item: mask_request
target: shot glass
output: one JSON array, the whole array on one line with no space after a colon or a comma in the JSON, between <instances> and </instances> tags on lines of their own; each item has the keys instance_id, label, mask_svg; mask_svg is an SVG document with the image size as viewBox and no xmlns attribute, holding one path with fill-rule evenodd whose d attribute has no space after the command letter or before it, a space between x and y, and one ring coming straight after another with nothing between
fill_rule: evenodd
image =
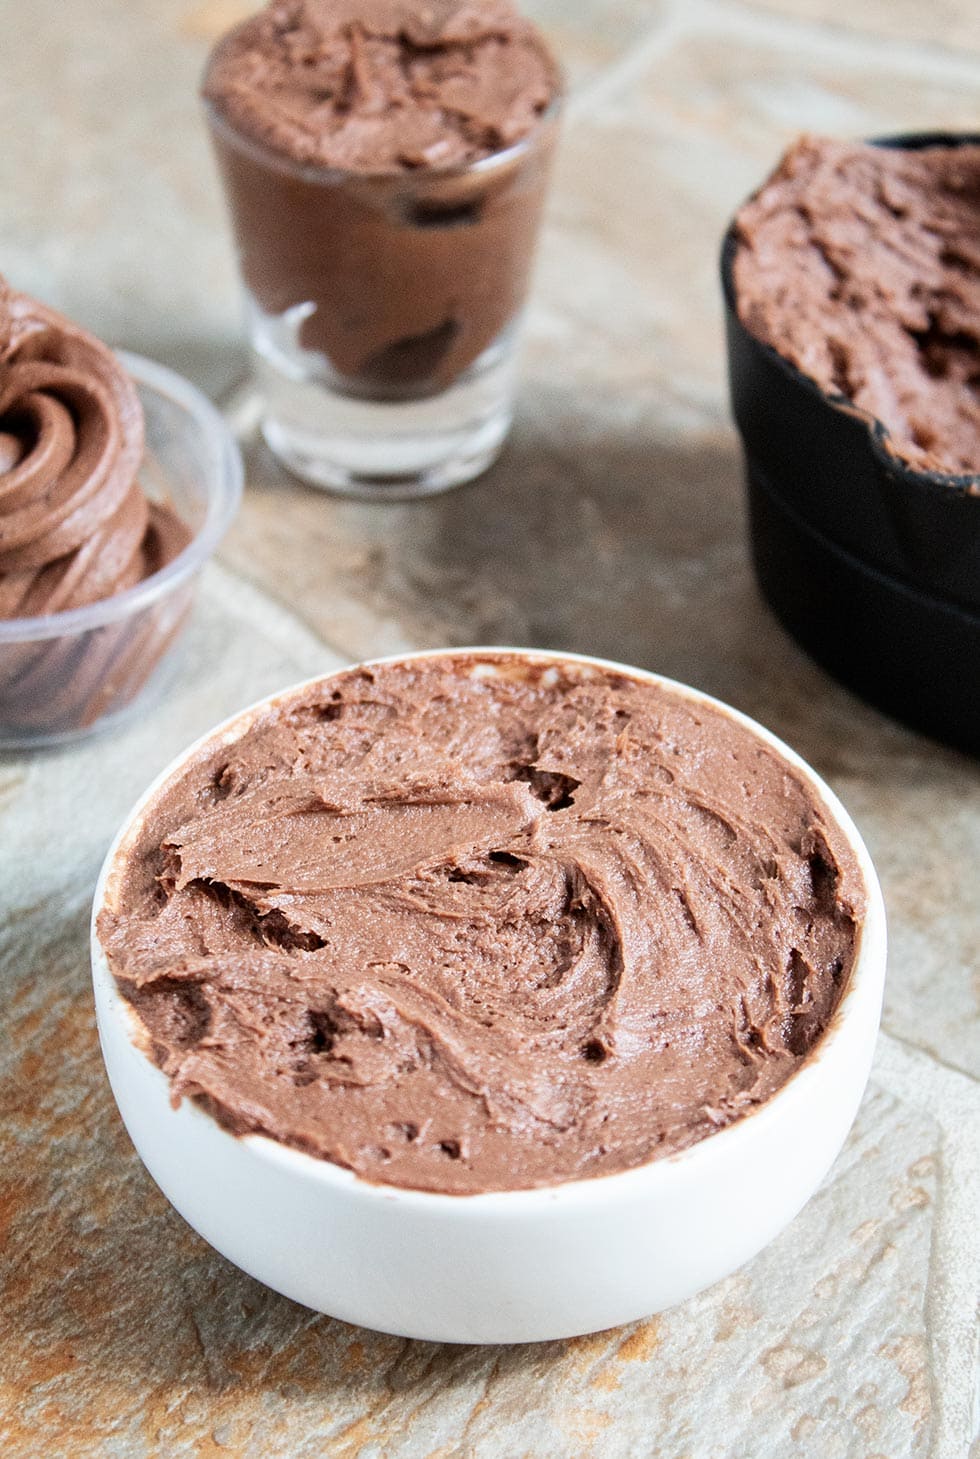
<instances>
[{"instance_id":1,"label":"shot glass","mask_svg":"<svg viewBox=\"0 0 980 1459\"><path fill-rule=\"evenodd\" d=\"M244 286L248 332L262 404L262 434L275 455L294 473L314 484L351 497L405 499L437 493L472 479L491 465L506 438L513 416L516 348L562 103L557 95L531 132L517 143L466 166L397 173L357 173L295 163L238 132L211 102L204 102L232 220Z\"/></svg>"}]
</instances>

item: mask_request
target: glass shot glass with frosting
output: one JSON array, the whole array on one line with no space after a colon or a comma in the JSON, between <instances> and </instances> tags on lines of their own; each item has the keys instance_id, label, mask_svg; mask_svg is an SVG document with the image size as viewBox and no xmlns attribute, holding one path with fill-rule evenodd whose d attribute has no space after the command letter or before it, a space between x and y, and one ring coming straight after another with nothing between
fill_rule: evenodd
<instances>
[{"instance_id":1,"label":"glass shot glass with frosting","mask_svg":"<svg viewBox=\"0 0 980 1459\"><path fill-rule=\"evenodd\" d=\"M12 290L0 278L0 749L55 744L118 721L163 682L190 608L196 579L235 514L241 486L240 456L220 416L197 390L171 371L134 355L117 355L96 338L41 302Z\"/></svg>"},{"instance_id":2,"label":"glass shot glass with frosting","mask_svg":"<svg viewBox=\"0 0 980 1459\"><path fill-rule=\"evenodd\" d=\"M423 7L405 0L275 0L218 42L209 62L202 91L236 237L265 440L288 468L314 484L351 496L402 498L435 493L473 478L494 461L512 420L516 346L557 129L561 87L559 71L540 34L505 1L441 0Z\"/></svg>"}]
</instances>

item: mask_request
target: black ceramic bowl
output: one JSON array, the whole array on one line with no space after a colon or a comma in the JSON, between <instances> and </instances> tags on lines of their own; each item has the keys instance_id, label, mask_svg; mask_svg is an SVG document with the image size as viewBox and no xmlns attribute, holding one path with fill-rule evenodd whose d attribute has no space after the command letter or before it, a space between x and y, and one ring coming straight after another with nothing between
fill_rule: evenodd
<instances>
[{"instance_id":1,"label":"black ceramic bowl","mask_svg":"<svg viewBox=\"0 0 980 1459\"><path fill-rule=\"evenodd\" d=\"M820 664L871 703L915 728L974 754L980 754L980 476L961 477L915 470L889 451L885 427L840 396L830 395L742 325L736 306L732 267L737 241L733 224L724 240L721 265L725 304L732 409L744 446L754 566L761 591L785 627ZM980 136L936 133L885 139L876 145L910 148L980 142Z\"/></svg>"}]
</instances>

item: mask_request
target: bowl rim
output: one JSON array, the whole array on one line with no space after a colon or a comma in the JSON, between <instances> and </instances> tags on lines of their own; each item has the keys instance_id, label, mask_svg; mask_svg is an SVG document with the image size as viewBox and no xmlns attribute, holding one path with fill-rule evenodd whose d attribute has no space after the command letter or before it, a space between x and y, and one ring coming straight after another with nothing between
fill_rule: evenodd
<instances>
[{"instance_id":1,"label":"bowl rim","mask_svg":"<svg viewBox=\"0 0 980 1459\"><path fill-rule=\"evenodd\" d=\"M421 1212L472 1212L519 1218L560 1205L593 1205L646 1194L731 1154L753 1133L775 1128L793 1103L805 1105L819 1087L822 1065L839 1044L861 1003L874 1002L874 1026L877 1033L886 962L886 917L880 882L863 838L839 798L797 752L755 720L716 697L653 671L582 653L503 646L462 646L397 653L360 661L277 690L232 715L188 746L157 775L128 813L107 852L96 884L90 925L93 983L103 996L106 1016L116 1020L130 1048L143 1060L165 1102L170 1103L171 1083L142 1047L143 1026L121 993L97 935L97 918L104 905L116 862L133 838L145 812L167 781L212 742L232 743L271 707L328 680L358 670L437 657L514 657L553 664L571 663L652 683L680 697L725 713L781 755L813 791L846 837L856 857L867 894L867 906L848 983L826 1029L802 1063L774 1093L748 1113L684 1149L616 1172L528 1188L454 1194L373 1182L328 1159L314 1156L259 1133L234 1134L187 1096L173 1112L183 1111L282 1172L357 1199L403 1205Z\"/></svg>"},{"instance_id":2,"label":"bowl rim","mask_svg":"<svg viewBox=\"0 0 980 1459\"><path fill-rule=\"evenodd\" d=\"M980 472L958 473L919 469L904 461L887 443L895 438L886 425L874 414L859 407L844 394L826 390L772 345L755 334L743 321L738 311L734 274L734 261L739 242L737 213L764 188L769 176L740 203L724 232L720 254L720 270L723 295L730 317L737 326L769 360L775 363L791 381L822 401L832 410L865 424L872 451L888 477L901 483L947 497L951 495L980 500ZM953 148L980 144L980 132L953 132L938 130L867 138L864 145L885 149L917 151L933 147Z\"/></svg>"},{"instance_id":3,"label":"bowl rim","mask_svg":"<svg viewBox=\"0 0 980 1459\"><path fill-rule=\"evenodd\" d=\"M182 375L162 364L126 350L116 350L116 356L142 395L146 392L168 400L196 422L206 446L207 505L203 524L191 540L168 564L139 583L114 596L81 607L44 615L0 620L0 645L75 636L129 617L163 597L201 568L221 541L240 505L244 475L241 453L226 420L210 399Z\"/></svg>"}]
</instances>

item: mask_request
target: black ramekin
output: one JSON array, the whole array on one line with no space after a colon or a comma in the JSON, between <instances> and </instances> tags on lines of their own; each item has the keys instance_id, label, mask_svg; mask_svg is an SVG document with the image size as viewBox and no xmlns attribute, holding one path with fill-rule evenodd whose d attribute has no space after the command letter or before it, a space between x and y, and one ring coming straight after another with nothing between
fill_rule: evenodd
<instances>
[{"instance_id":1,"label":"black ramekin","mask_svg":"<svg viewBox=\"0 0 980 1459\"><path fill-rule=\"evenodd\" d=\"M980 754L980 476L957 476L914 470L888 450L886 428L842 397L828 394L770 346L753 336L738 317L733 277L737 239L734 223L725 236L721 257L732 408L744 447L754 567L761 591L785 627L820 664L871 703L913 727L970 753ZM910 148L980 142L980 135L935 133L882 139L875 145Z\"/></svg>"}]
</instances>

